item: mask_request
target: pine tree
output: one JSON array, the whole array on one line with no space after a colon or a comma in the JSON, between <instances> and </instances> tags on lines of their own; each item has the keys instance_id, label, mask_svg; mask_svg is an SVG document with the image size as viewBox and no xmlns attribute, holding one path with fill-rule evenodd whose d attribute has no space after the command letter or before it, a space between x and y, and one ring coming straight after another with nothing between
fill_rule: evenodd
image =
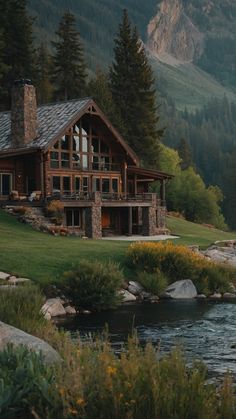
<instances>
[{"instance_id":1,"label":"pine tree","mask_svg":"<svg viewBox=\"0 0 236 419\"><path fill-rule=\"evenodd\" d=\"M51 59L47 47L42 43L38 49L37 52L36 66L37 72L36 82L37 92L37 100L39 104L47 103L51 100L53 91L53 87L50 81Z\"/></svg>"},{"instance_id":2,"label":"pine tree","mask_svg":"<svg viewBox=\"0 0 236 419\"><path fill-rule=\"evenodd\" d=\"M158 163L158 146L161 133L157 128L157 124L158 120L156 102L156 94L154 86L154 77L143 46L138 36L137 29L132 27L126 10L124 9L123 20L119 27L118 35L115 40L114 54L115 58L110 71L111 88L115 104L119 110L125 126L125 135L126 139L130 145L136 152L144 163L152 167L156 167Z\"/></svg>"},{"instance_id":3,"label":"pine tree","mask_svg":"<svg viewBox=\"0 0 236 419\"><path fill-rule=\"evenodd\" d=\"M86 71L83 48L80 39L80 35L76 28L76 20L74 15L67 10L63 16L59 24L58 30L56 33L58 40L51 43L55 49L55 54L53 58L52 76L52 80L55 85L55 94L56 98L66 100L75 98L83 95L85 91L86 79Z\"/></svg>"},{"instance_id":4,"label":"pine tree","mask_svg":"<svg viewBox=\"0 0 236 419\"><path fill-rule=\"evenodd\" d=\"M181 169L184 170L188 169L191 166L193 166L191 150L189 145L185 138L181 138L179 145L177 150L181 159Z\"/></svg>"},{"instance_id":5,"label":"pine tree","mask_svg":"<svg viewBox=\"0 0 236 419\"><path fill-rule=\"evenodd\" d=\"M124 128L121 117L113 99L109 81L109 76L100 69L98 67L96 71L95 77L91 79L88 85L88 89L87 90L89 95L93 97L101 109L110 120L115 127L124 135Z\"/></svg>"},{"instance_id":6,"label":"pine tree","mask_svg":"<svg viewBox=\"0 0 236 419\"><path fill-rule=\"evenodd\" d=\"M2 81L7 91L7 95L0 98L2 106L10 106L11 88L15 79L24 78L34 79L35 73L35 54L32 24L33 26L33 19L27 15L27 0L0 0L0 26L3 31L3 36L5 45L3 53L3 60L8 69Z\"/></svg>"},{"instance_id":7,"label":"pine tree","mask_svg":"<svg viewBox=\"0 0 236 419\"><path fill-rule=\"evenodd\" d=\"M7 93L4 84L2 83L2 79L4 79L8 69L7 65L4 62L4 57L3 57L5 46L4 40L3 33L4 32L0 31L0 98L3 98Z\"/></svg>"}]
</instances>

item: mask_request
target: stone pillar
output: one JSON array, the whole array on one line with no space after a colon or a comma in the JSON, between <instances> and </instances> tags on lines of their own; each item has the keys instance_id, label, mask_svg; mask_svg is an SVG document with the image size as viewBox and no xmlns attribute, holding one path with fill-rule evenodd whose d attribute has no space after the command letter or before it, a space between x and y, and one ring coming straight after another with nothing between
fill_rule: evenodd
<instances>
[{"instance_id":1,"label":"stone pillar","mask_svg":"<svg viewBox=\"0 0 236 419\"><path fill-rule=\"evenodd\" d=\"M11 120L11 124L12 142L15 147L19 147L29 143L36 138L38 134L37 109L36 96L36 92L34 87L29 80L20 80L16 81L12 90L12 99Z\"/></svg>"},{"instance_id":2,"label":"stone pillar","mask_svg":"<svg viewBox=\"0 0 236 419\"><path fill-rule=\"evenodd\" d=\"M86 208L85 213L85 235L90 238L95 239L101 239L102 237L102 230L101 209L101 205L94 205L94 204L90 207Z\"/></svg>"},{"instance_id":3,"label":"stone pillar","mask_svg":"<svg viewBox=\"0 0 236 419\"><path fill-rule=\"evenodd\" d=\"M157 225L158 229L165 229L166 227L166 207L164 206L158 206L157 209Z\"/></svg>"},{"instance_id":4,"label":"stone pillar","mask_svg":"<svg viewBox=\"0 0 236 419\"><path fill-rule=\"evenodd\" d=\"M153 207L144 207L142 212L143 214L143 218L142 223L143 221L142 230L142 234L145 236L151 236L156 234L157 227L156 226L156 208L152 206Z\"/></svg>"}]
</instances>

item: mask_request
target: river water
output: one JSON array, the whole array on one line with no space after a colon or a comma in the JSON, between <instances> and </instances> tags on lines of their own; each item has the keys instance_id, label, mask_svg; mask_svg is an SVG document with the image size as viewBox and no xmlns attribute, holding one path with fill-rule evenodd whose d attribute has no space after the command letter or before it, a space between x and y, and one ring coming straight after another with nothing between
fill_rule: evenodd
<instances>
[{"instance_id":1,"label":"river water","mask_svg":"<svg viewBox=\"0 0 236 419\"><path fill-rule=\"evenodd\" d=\"M136 329L139 339L141 343L150 342L159 347L161 353L167 352L177 345L181 345L184 349L186 359L190 362L195 359L202 360L213 374L221 374L229 370L236 376L236 303L223 303L203 301L188 300L190 301L162 301L157 304L137 304L123 305L117 310L88 315L81 315L63 323L63 328L72 332L72 333L79 332L82 338L86 339L87 336L94 333L102 332L107 324L109 332L109 337L116 351L121 350L132 330Z\"/></svg>"}]
</instances>

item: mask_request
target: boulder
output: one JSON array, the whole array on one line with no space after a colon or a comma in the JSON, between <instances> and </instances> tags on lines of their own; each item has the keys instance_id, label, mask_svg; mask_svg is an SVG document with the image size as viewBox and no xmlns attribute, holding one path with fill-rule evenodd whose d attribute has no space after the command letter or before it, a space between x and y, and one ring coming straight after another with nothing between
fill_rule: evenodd
<instances>
[{"instance_id":1,"label":"boulder","mask_svg":"<svg viewBox=\"0 0 236 419\"><path fill-rule=\"evenodd\" d=\"M195 297L199 300L205 300L207 298L205 294L199 294Z\"/></svg>"},{"instance_id":2,"label":"boulder","mask_svg":"<svg viewBox=\"0 0 236 419\"><path fill-rule=\"evenodd\" d=\"M22 278L10 277L10 279L8 281L9 284L13 284L14 285L23 283L28 282L31 280L27 278Z\"/></svg>"},{"instance_id":3,"label":"boulder","mask_svg":"<svg viewBox=\"0 0 236 419\"><path fill-rule=\"evenodd\" d=\"M222 298L222 294L220 293L219 293L216 292L208 297L213 300L218 300Z\"/></svg>"},{"instance_id":4,"label":"boulder","mask_svg":"<svg viewBox=\"0 0 236 419\"><path fill-rule=\"evenodd\" d=\"M61 302L60 298L52 298L46 301L46 302L41 309L41 310L44 315L45 316L48 312L51 316L52 317L65 316L66 314L66 312Z\"/></svg>"},{"instance_id":5,"label":"boulder","mask_svg":"<svg viewBox=\"0 0 236 419\"><path fill-rule=\"evenodd\" d=\"M42 340L27 333L23 332L23 331L12 326L6 324L0 321L0 350L3 350L9 343L15 346L24 345L29 349L38 353L42 353L45 363L50 364L55 363L61 361L61 359L59 355L49 344Z\"/></svg>"},{"instance_id":6,"label":"boulder","mask_svg":"<svg viewBox=\"0 0 236 419\"><path fill-rule=\"evenodd\" d=\"M165 291L163 296L166 298L177 299L192 299L196 297L197 296L197 292L196 288L191 280L187 279L188 280L183 280L177 281L168 286Z\"/></svg>"},{"instance_id":7,"label":"boulder","mask_svg":"<svg viewBox=\"0 0 236 419\"><path fill-rule=\"evenodd\" d=\"M4 272L0 272L0 280L7 280L10 276L10 274Z\"/></svg>"},{"instance_id":8,"label":"boulder","mask_svg":"<svg viewBox=\"0 0 236 419\"><path fill-rule=\"evenodd\" d=\"M129 281L128 288L127 288L130 293L136 296L140 295L143 292L144 288L143 289L142 285L135 281Z\"/></svg>"},{"instance_id":9,"label":"boulder","mask_svg":"<svg viewBox=\"0 0 236 419\"><path fill-rule=\"evenodd\" d=\"M122 299L122 302L132 302L136 301L136 296L132 294L129 291L125 290L122 290L118 291L118 294L121 295Z\"/></svg>"},{"instance_id":10,"label":"boulder","mask_svg":"<svg viewBox=\"0 0 236 419\"><path fill-rule=\"evenodd\" d=\"M72 315L76 314L76 309L75 308L71 306L67 306L66 308L65 306L65 310L66 314Z\"/></svg>"},{"instance_id":11,"label":"boulder","mask_svg":"<svg viewBox=\"0 0 236 419\"><path fill-rule=\"evenodd\" d=\"M236 299L236 294L228 292L227 292L223 294L223 298L226 299Z\"/></svg>"}]
</instances>

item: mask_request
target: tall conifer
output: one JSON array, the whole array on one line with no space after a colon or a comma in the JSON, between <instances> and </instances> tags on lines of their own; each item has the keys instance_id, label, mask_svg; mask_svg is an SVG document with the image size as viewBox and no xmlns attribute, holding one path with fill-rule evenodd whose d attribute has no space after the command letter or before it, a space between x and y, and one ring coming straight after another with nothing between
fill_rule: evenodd
<instances>
[{"instance_id":1,"label":"tall conifer","mask_svg":"<svg viewBox=\"0 0 236 419\"><path fill-rule=\"evenodd\" d=\"M37 90L37 99L39 104L46 103L50 101L52 97L53 89L52 85L50 81L51 59L51 57L48 51L47 47L43 42L38 49L37 52L36 66L37 72L36 82Z\"/></svg>"},{"instance_id":2,"label":"tall conifer","mask_svg":"<svg viewBox=\"0 0 236 419\"><path fill-rule=\"evenodd\" d=\"M7 91L7 95L0 98L2 106L10 107L11 88L15 79L24 78L34 79L35 73L35 51L33 43L33 31L32 27L33 23L33 19L27 15L27 0L0 0L0 26L3 31L3 35L5 46L3 52L3 59L8 68L8 70L2 81Z\"/></svg>"},{"instance_id":3,"label":"tall conifer","mask_svg":"<svg viewBox=\"0 0 236 419\"><path fill-rule=\"evenodd\" d=\"M56 33L58 40L52 43L55 49L55 54L53 58L52 79L55 86L55 94L56 98L66 100L75 98L83 95L85 91L86 79L86 71L83 48L80 39L80 35L76 28L76 19L74 15L67 10L63 16L59 24L58 30Z\"/></svg>"},{"instance_id":4,"label":"tall conifer","mask_svg":"<svg viewBox=\"0 0 236 419\"><path fill-rule=\"evenodd\" d=\"M113 97L116 105L120 111L125 127L125 136L130 145L136 152L145 164L155 168L158 163L158 147L161 131L158 131L157 126L158 118L156 104L156 98L153 73L141 41L138 36L137 29L132 27L126 10L124 10L123 18L122 22L119 26L118 34L115 40L114 55L114 61L110 70L110 78Z\"/></svg>"}]
</instances>

